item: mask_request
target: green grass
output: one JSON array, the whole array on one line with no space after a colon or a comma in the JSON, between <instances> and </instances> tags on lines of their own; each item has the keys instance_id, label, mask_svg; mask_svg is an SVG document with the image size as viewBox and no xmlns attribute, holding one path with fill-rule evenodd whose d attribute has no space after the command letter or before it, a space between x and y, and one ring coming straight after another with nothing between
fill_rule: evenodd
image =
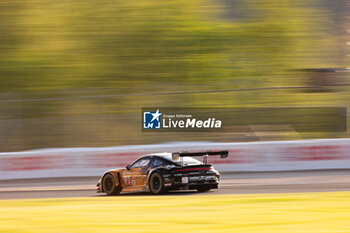
<instances>
[{"instance_id":1,"label":"green grass","mask_svg":"<svg viewBox=\"0 0 350 233\"><path fill-rule=\"evenodd\" d=\"M335 192L333 193L280 194L229 195L153 196L131 196L76 198L42 199L8 200L0 201L0 232L8 233L15 232L55 232L59 233L76 232L92 233L101 232L224 232L311 232L319 233L324 232L350 232L350 192Z\"/></svg>"}]
</instances>

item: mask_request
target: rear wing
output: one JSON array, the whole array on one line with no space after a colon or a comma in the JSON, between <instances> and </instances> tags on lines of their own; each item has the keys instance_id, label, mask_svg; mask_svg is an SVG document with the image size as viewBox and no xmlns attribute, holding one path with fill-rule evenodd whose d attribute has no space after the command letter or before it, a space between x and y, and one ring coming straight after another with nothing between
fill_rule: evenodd
<instances>
[{"instance_id":1,"label":"rear wing","mask_svg":"<svg viewBox=\"0 0 350 233\"><path fill-rule=\"evenodd\" d=\"M203 163L206 164L207 164L207 160L208 156L217 156L219 155L221 159L229 157L228 156L228 151L226 150L222 151L214 151L196 152L178 152L172 153L172 158L173 160L177 160L183 157L193 157L202 156L203 158Z\"/></svg>"}]
</instances>

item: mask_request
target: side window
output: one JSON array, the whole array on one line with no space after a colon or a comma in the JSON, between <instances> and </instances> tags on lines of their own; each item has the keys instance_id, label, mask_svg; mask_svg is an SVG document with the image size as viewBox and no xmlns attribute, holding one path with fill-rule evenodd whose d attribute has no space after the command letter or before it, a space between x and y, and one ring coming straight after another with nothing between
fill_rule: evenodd
<instances>
[{"instance_id":1,"label":"side window","mask_svg":"<svg viewBox=\"0 0 350 233\"><path fill-rule=\"evenodd\" d=\"M139 165L139 167L147 167L150 162L150 159L148 158L146 159L142 159Z\"/></svg>"},{"instance_id":2,"label":"side window","mask_svg":"<svg viewBox=\"0 0 350 233\"><path fill-rule=\"evenodd\" d=\"M139 167L139 165L141 161L142 160L140 160L136 161L133 165L132 163L131 168Z\"/></svg>"},{"instance_id":3,"label":"side window","mask_svg":"<svg viewBox=\"0 0 350 233\"><path fill-rule=\"evenodd\" d=\"M153 168L163 166L168 165L168 163L161 159L155 158L154 159L152 162L152 166Z\"/></svg>"},{"instance_id":4,"label":"side window","mask_svg":"<svg viewBox=\"0 0 350 233\"><path fill-rule=\"evenodd\" d=\"M143 158L139 160L134 163L131 167L132 168L147 167L150 161L150 158Z\"/></svg>"}]
</instances>

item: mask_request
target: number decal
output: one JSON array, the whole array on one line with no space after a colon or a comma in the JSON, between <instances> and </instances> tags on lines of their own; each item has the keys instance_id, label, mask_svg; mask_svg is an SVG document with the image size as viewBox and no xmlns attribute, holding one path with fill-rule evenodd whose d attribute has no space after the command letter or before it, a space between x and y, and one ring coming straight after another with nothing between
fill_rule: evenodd
<instances>
[{"instance_id":1,"label":"number decal","mask_svg":"<svg viewBox=\"0 0 350 233\"><path fill-rule=\"evenodd\" d=\"M127 176L122 178L124 179L124 183L127 185L130 185L131 183L131 177Z\"/></svg>"}]
</instances>

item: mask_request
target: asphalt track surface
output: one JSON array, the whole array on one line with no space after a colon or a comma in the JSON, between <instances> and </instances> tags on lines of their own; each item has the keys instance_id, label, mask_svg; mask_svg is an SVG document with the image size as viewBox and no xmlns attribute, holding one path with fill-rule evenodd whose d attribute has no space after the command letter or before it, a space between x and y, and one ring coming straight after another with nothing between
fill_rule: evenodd
<instances>
[{"instance_id":1,"label":"asphalt track surface","mask_svg":"<svg viewBox=\"0 0 350 233\"><path fill-rule=\"evenodd\" d=\"M269 193L288 193L315 192L350 191L350 170L334 170L330 171L306 171L284 172L233 173L227 174L222 174L222 177L219 190L214 190L204 193L199 193L195 191L182 191L170 192L165 195L208 195L231 194L246 194ZM96 193L96 183L100 177L76 177L74 178L57 178L35 179L12 180L0 181L0 199L50 198L73 197L96 197L105 196L105 194L100 194ZM150 196L150 193L122 193L120 197L127 196Z\"/></svg>"}]
</instances>

